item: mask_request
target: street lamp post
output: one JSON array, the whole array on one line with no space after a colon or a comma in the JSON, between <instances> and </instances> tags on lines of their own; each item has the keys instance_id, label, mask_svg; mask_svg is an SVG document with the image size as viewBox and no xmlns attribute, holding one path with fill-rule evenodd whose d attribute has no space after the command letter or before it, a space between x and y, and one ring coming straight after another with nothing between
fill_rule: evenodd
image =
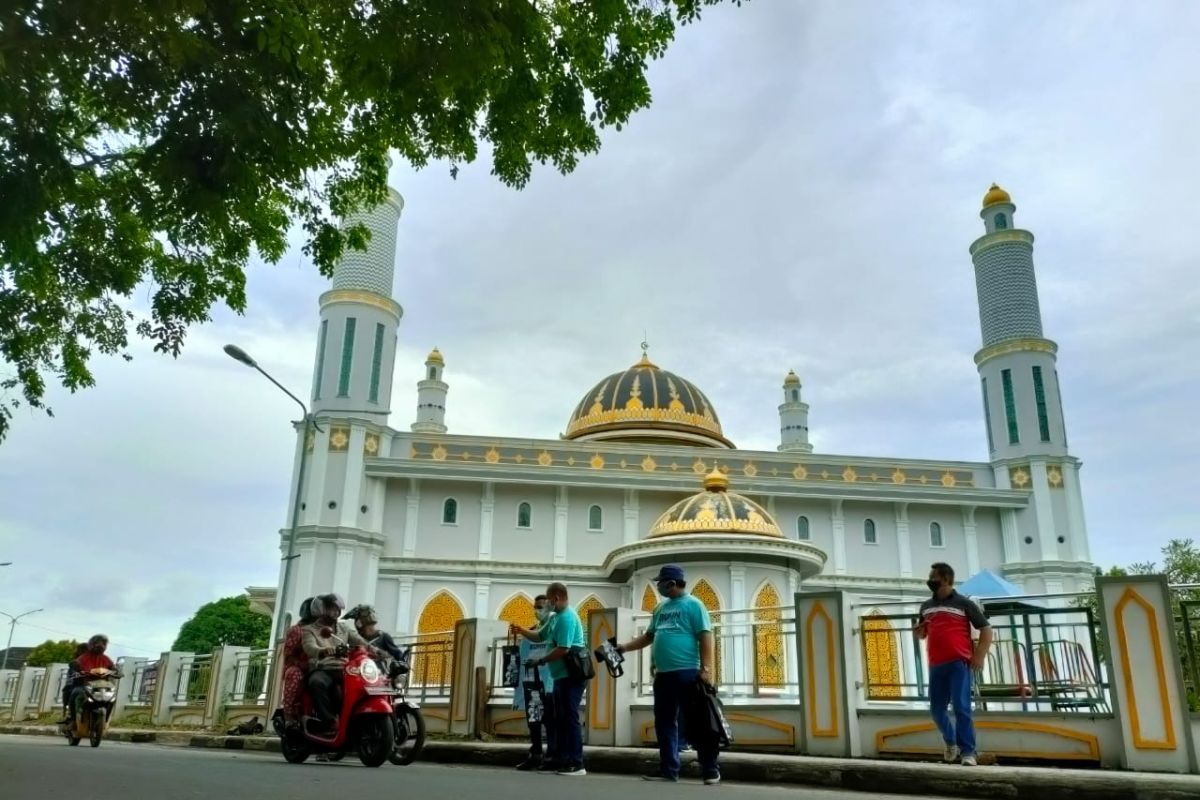
<instances>
[{"instance_id":1,"label":"street lamp post","mask_svg":"<svg viewBox=\"0 0 1200 800\"><path fill-rule=\"evenodd\" d=\"M24 617L41 611L44 609L34 609L15 616L0 611L0 616L4 616L10 618L10 630L2 664L0 664L0 670L6 670L9 653L12 643L13 636L17 622Z\"/></svg>"},{"instance_id":2,"label":"street lamp post","mask_svg":"<svg viewBox=\"0 0 1200 800\"><path fill-rule=\"evenodd\" d=\"M308 445L308 437L310 430L320 430L304 403L263 369L243 350L235 345L228 344L222 349L232 358L258 371L300 406L303 413L304 428L301 443L301 451L288 537L287 553L284 559L284 568L281 588L277 598L277 605L274 632L276 639L282 634L285 615L285 607L290 587L292 564L295 558L295 547L303 487L307 467Z\"/></svg>"}]
</instances>

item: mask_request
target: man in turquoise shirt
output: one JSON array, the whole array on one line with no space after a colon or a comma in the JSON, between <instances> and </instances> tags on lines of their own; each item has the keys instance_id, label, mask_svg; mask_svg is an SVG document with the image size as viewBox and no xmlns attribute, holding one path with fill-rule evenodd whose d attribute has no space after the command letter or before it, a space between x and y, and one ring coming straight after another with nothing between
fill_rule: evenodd
<instances>
[{"instance_id":1,"label":"man in turquoise shirt","mask_svg":"<svg viewBox=\"0 0 1200 800\"><path fill-rule=\"evenodd\" d=\"M715 644L708 611L701 602L687 593L684 570L677 565L664 565L654 579L659 592L666 600L656 608L646 632L616 649L622 653L652 646L652 657L656 670L653 689L656 736L660 752L660 770L643 777L647 780L677 781L680 769L679 752L679 722L681 711L686 725L690 710L686 705L698 679L712 685ZM705 785L715 785L720 783L717 742L691 742L696 750Z\"/></svg>"},{"instance_id":2,"label":"man in turquoise shirt","mask_svg":"<svg viewBox=\"0 0 1200 800\"><path fill-rule=\"evenodd\" d=\"M549 585L545 594L554 615L545 628L536 632L515 625L517 632L528 639L547 643L552 649L542 658L529 662L533 665L548 664L553 682L553 691L555 711L555 727L554 750L558 757L557 774L570 776L587 775L583 763L582 734L579 712L585 685L582 680L570 676L564 659L572 649L585 647L582 623L576 610L570 605L566 585L557 582Z\"/></svg>"}]
</instances>

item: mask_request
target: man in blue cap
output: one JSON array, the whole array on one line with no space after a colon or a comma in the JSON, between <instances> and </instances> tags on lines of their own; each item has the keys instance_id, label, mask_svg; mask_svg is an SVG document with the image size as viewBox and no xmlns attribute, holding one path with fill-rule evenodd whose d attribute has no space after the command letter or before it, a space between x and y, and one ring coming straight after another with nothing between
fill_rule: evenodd
<instances>
[{"instance_id":1,"label":"man in blue cap","mask_svg":"<svg viewBox=\"0 0 1200 800\"><path fill-rule=\"evenodd\" d=\"M709 613L701 602L686 592L685 572L678 565L664 565L654 579L658 591L666 600L656 608L646 632L616 649L623 653L652 646L652 656L656 669L653 688L656 737L660 752L660 767L656 772L643 776L645 780L676 782L680 771L679 748L679 721L682 709L685 721L689 710L686 706L687 699L693 696L697 679L712 685L715 645ZM717 742L692 742L696 750L705 785L720 784Z\"/></svg>"}]
</instances>

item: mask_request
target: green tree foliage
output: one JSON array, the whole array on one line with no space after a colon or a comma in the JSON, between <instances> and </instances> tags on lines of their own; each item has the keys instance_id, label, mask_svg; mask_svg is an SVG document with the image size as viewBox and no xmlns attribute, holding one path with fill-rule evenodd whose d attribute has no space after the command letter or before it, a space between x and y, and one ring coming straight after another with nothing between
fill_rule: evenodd
<instances>
[{"instance_id":1,"label":"green tree foliage","mask_svg":"<svg viewBox=\"0 0 1200 800\"><path fill-rule=\"evenodd\" d=\"M205 654L222 645L238 645L259 649L267 647L270 635L271 619L250 609L249 600L244 596L224 598L205 604L188 620L183 624L171 650Z\"/></svg>"},{"instance_id":2,"label":"green tree foliage","mask_svg":"<svg viewBox=\"0 0 1200 800\"><path fill-rule=\"evenodd\" d=\"M74 658L78 642L71 640L47 640L33 648L25 662L26 666L43 667L58 663L70 663Z\"/></svg>"},{"instance_id":3,"label":"green tree foliage","mask_svg":"<svg viewBox=\"0 0 1200 800\"><path fill-rule=\"evenodd\" d=\"M663 55L678 26L695 21L711 0L141 0L10 0L0 5L0 354L11 369L0 375L0 439L20 402L42 409L48 377L74 392L94 383L88 364L93 352L127 355L130 329L153 341L156 350L178 356L189 325L206 320L217 302L242 313L246 306L244 269L252 252L273 263L283 255L290 226L303 228L306 253L327 276L344 247L365 248L366 228L339 229L336 219L386 196L387 155L394 151L416 167L444 159L455 173L487 144L495 177L512 187L524 187L536 161L569 173L581 156L599 150L599 129L621 126L651 102L646 66ZM148 314L134 316L129 299L139 285L150 299Z\"/></svg>"}]
</instances>

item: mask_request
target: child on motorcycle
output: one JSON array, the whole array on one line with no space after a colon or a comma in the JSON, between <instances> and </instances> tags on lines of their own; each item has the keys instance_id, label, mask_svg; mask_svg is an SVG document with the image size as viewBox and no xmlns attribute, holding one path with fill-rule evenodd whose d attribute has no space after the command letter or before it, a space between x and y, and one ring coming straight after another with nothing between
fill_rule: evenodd
<instances>
[{"instance_id":1,"label":"child on motorcycle","mask_svg":"<svg viewBox=\"0 0 1200 800\"><path fill-rule=\"evenodd\" d=\"M403 658L404 653L387 632L379 630L377 616L374 608L369 605L361 604L356 606L346 613L344 617L353 620L357 631L374 648L382 654L398 660Z\"/></svg>"}]
</instances>

